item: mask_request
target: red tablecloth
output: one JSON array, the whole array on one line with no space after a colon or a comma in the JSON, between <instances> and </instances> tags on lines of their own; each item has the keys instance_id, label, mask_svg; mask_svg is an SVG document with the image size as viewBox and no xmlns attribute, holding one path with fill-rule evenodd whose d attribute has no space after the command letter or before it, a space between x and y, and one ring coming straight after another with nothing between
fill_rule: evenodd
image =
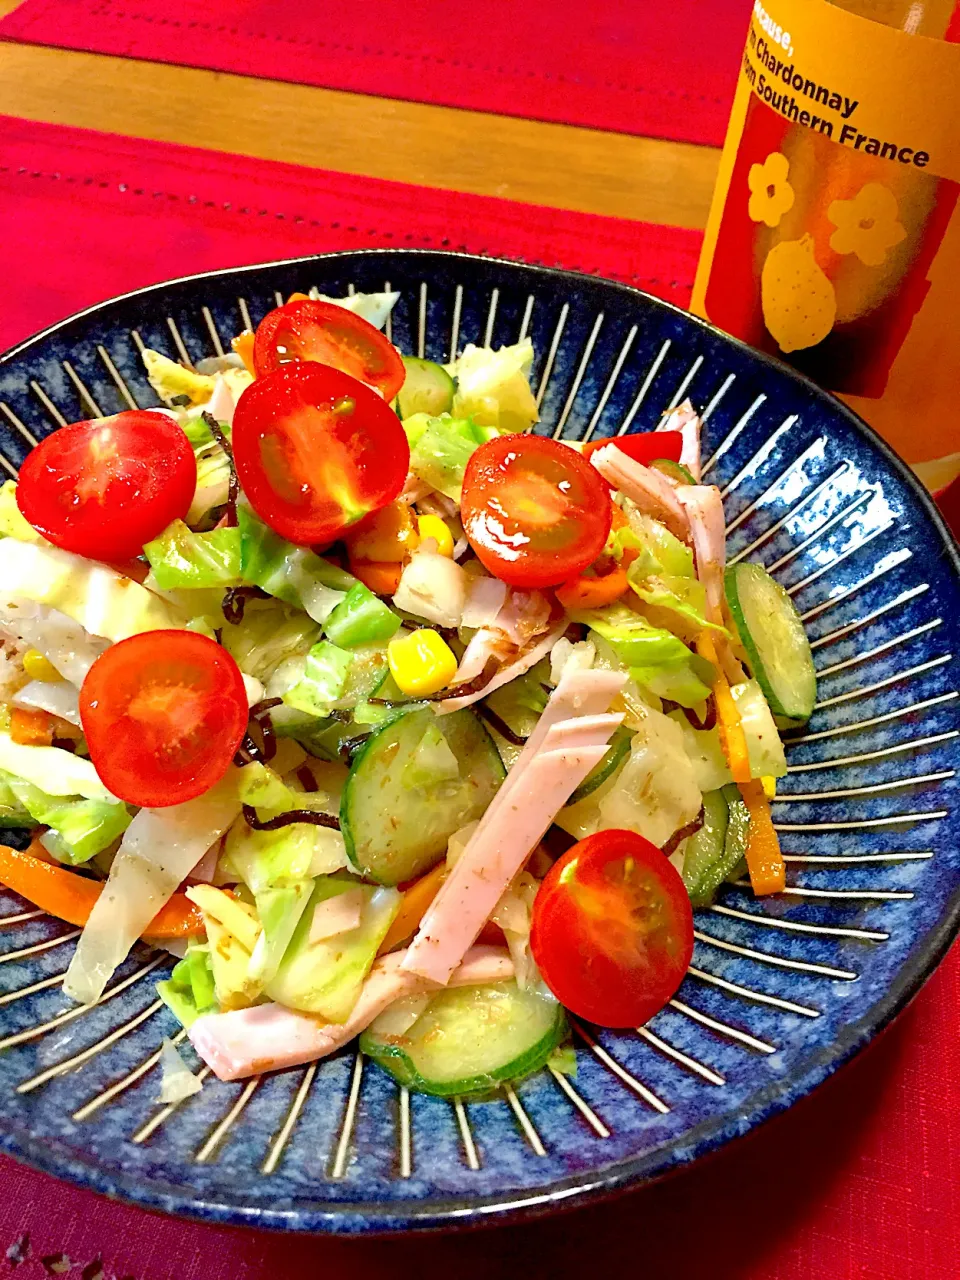
<instances>
[{"instance_id":1,"label":"red tablecloth","mask_svg":"<svg viewBox=\"0 0 960 1280\"><path fill-rule=\"evenodd\" d=\"M24 41L201 67L392 97L715 145L722 142L749 18L750 0L672 0L668 5L639 0L596 0L588 6L566 0L551 5L504 0L474 0L468 5L445 0L338 0L280 6L262 0L66 0L27 0L0 23L0 35Z\"/></svg>"},{"instance_id":2,"label":"red tablecloth","mask_svg":"<svg viewBox=\"0 0 960 1280\"><path fill-rule=\"evenodd\" d=\"M869 1053L792 1112L728 1151L665 1184L559 1219L470 1236L370 1242L288 1239L162 1220L72 1189L0 1159L0 1272L4 1249L31 1254L17 1269L18 1280L48 1275L62 1252L75 1264L69 1276L97 1280L100 1256L107 1280L275 1280L318 1275L355 1280L453 1275L459 1280L505 1275L557 1277L587 1273L713 1280L956 1280L960 1275L960 952L955 951L909 1010ZM186 149L0 118L0 347L84 305L131 287L196 270L324 249L376 244L464 244L468 249L561 263L638 283L674 300L685 301L699 243L694 233L442 193Z\"/></svg>"}]
</instances>

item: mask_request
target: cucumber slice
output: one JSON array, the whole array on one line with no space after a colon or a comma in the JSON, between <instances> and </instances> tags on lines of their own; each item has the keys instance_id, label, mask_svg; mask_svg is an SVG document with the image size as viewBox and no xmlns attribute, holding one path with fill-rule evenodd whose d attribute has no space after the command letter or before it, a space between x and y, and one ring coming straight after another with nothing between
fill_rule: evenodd
<instances>
[{"instance_id":1,"label":"cucumber slice","mask_svg":"<svg viewBox=\"0 0 960 1280\"><path fill-rule=\"evenodd\" d=\"M633 738L631 731L621 726L615 731L606 754L571 795L567 803L573 805L584 799L600 787L618 769L630 750Z\"/></svg>"},{"instance_id":2,"label":"cucumber slice","mask_svg":"<svg viewBox=\"0 0 960 1280\"><path fill-rule=\"evenodd\" d=\"M404 384L397 396L397 407L402 420L419 413L437 416L451 410L455 389L454 379L442 366L421 358L402 356L406 372Z\"/></svg>"},{"instance_id":3,"label":"cucumber slice","mask_svg":"<svg viewBox=\"0 0 960 1280\"><path fill-rule=\"evenodd\" d=\"M541 991L519 989L513 980L484 986L441 990L402 1035L387 1023L379 1030L377 1020L361 1035L360 1048L409 1089L440 1096L461 1096L489 1091L504 1081L514 1081L540 1068L568 1032L563 1006Z\"/></svg>"},{"instance_id":4,"label":"cucumber slice","mask_svg":"<svg viewBox=\"0 0 960 1280\"><path fill-rule=\"evenodd\" d=\"M439 717L428 707L398 715L375 730L355 758L343 792L340 809L341 827L349 860L358 873L390 886L415 878L439 862L446 852L448 839L457 829L482 816L504 777L504 769L490 735L472 712L465 710ZM428 730L440 732L460 768L458 777L439 777L431 784L411 788L404 776Z\"/></svg>"},{"instance_id":5,"label":"cucumber slice","mask_svg":"<svg viewBox=\"0 0 960 1280\"><path fill-rule=\"evenodd\" d=\"M789 595L759 564L749 562L730 566L725 573L725 587L730 610L754 676L758 681L774 715L794 725L803 723L811 716L816 700L816 675L810 647L799 615Z\"/></svg>"},{"instance_id":6,"label":"cucumber slice","mask_svg":"<svg viewBox=\"0 0 960 1280\"><path fill-rule=\"evenodd\" d=\"M720 790L706 793L703 798L705 820L703 827L688 840L685 850L682 877L694 907L706 907L710 905L720 884L731 876L744 857L749 826L749 813L735 785L729 784Z\"/></svg>"}]
</instances>

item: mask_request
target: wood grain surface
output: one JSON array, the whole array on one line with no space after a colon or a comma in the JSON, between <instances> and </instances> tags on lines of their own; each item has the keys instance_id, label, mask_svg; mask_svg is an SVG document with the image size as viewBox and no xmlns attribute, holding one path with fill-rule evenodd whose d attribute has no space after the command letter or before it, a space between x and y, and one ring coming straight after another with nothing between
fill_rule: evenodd
<instances>
[{"instance_id":1,"label":"wood grain surface","mask_svg":"<svg viewBox=\"0 0 960 1280\"><path fill-rule=\"evenodd\" d=\"M401 101L110 56L0 42L0 113L323 168L588 212L694 228L704 226L720 153L713 148ZM0 0L0 14L15 8L15 0Z\"/></svg>"}]
</instances>

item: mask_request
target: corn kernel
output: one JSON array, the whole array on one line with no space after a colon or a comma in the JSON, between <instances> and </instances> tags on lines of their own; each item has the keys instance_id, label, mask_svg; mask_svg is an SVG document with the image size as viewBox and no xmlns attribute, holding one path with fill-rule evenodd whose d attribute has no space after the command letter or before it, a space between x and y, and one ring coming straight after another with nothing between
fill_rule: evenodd
<instances>
[{"instance_id":1,"label":"corn kernel","mask_svg":"<svg viewBox=\"0 0 960 1280\"><path fill-rule=\"evenodd\" d=\"M33 680L49 682L61 682L63 678L59 671L47 660L45 656L35 649L30 649L24 654L23 663L25 673Z\"/></svg>"},{"instance_id":2,"label":"corn kernel","mask_svg":"<svg viewBox=\"0 0 960 1280\"><path fill-rule=\"evenodd\" d=\"M439 516L429 514L418 517L418 530L421 541L428 539L434 539L437 544L437 550L441 555L453 559L454 543L452 533L447 525Z\"/></svg>"},{"instance_id":3,"label":"corn kernel","mask_svg":"<svg viewBox=\"0 0 960 1280\"><path fill-rule=\"evenodd\" d=\"M773 800L776 795L776 778L771 775L765 775L761 777L761 782L764 794L768 800Z\"/></svg>"},{"instance_id":4,"label":"corn kernel","mask_svg":"<svg viewBox=\"0 0 960 1280\"><path fill-rule=\"evenodd\" d=\"M390 640L388 647L388 658L391 672L396 683L403 693L413 697L437 692L449 684L456 672L458 665L457 658L438 632L425 628Z\"/></svg>"}]
</instances>

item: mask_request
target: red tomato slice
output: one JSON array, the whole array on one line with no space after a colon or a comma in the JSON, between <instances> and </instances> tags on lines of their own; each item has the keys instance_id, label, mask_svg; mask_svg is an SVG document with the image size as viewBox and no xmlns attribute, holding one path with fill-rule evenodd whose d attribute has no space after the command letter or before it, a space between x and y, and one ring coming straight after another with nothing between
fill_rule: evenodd
<instances>
[{"instance_id":1,"label":"red tomato slice","mask_svg":"<svg viewBox=\"0 0 960 1280\"><path fill-rule=\"evenodd\" d=\"M540 887L532 909L531 950L544 980L563 1005L591 1022L610 1027L640 1027L667 1003L682 982L693 953L693 919L689 898L678 872L656 846L637 834L626 830L603 830L578 842L554 864Z\"/></svg>"},{"instance_id":2,"label":"red tomato slice","mask_svg":"<svg viewBox=\"0 0 960 1280\"><path fill-rule=\"evenodd\" d=\"M196 486L196 464L191 446L180 426L164 413L134 410L99 420L78 422L55 430L32 450L21 468L16 496L20 510L29 523L56 546L87 557L117 562L140 556L144 544L159 535L171 521L187 514Z\"/></svg>"},{"instance_id":3,"label":"red tomato slice","mask_svg":"<svg viewBox=\"0 0 960 1280\"><path fill-rule=\"evenodd\" d=\"M661 459L679 463L683 444L682 432L671 431L641 433L610 438L592 440L583 447L581 456L587 459L599 449L608 445L613 445L635 461L647 465ZM606 489L612 491L613 487L601 476Z\"/></svg>"},{"instance_id":4,"label":"red tomato slice","mask_svg":"<svg viewBox=\"0 0 960 1280\"><path fill-rule=\"evenodd\" d=\"M313 361L336 368L379 390L387 401L391 401L403 386L405 369L400 355L386 337L365 319L335 304L314 300L302 300L288 303L268 313L255 331L254 362L257 376L261 377L292 361Z\"/></svg>"},{"instance_id":5,"label":"red tomato slice","mask_svg":"<svg viewBox=\"0 0 960 1280\"><path fill-rule=\"evenodd\" d=\"M555 585L574 577L601 554L611 527L611 505L599 473L568 445L537 436L501 436L480 446L468 461L463 482L461 515L464 531L479 559L492 574L512 585L534 587Z\"/></svg>"},{"instance_id":6,"label":"red tomato slice","mask_svg":"<svg viewBox=\"0 0 960 1280\"><path fill-rule=\"evenodd\" d=\"M366 515L388 504L401 493L409 466L409 446L399 419L386 402L373 390L337 369L313 362L295 362L259 378L242 393L234 417L232 440L237 477L257 514L278 533L301 546L330 543Z\"/></svg>"},{"instance_id":7,"label":"red tomato slice","mask_svg":"<svg viewBox=\"0 0 960 1280\"><path fill-rule=\"evenodd\" d=\"M225 775L247 728L248 704L242 676L230 653L202 634L178 630L164 630L140 634L114 644L95 661L84 680L80 694L80 716L92 762L106 787L121 799L138 806L164 807L188 801L210 789Z\"/></svg>"}]
</instances>

